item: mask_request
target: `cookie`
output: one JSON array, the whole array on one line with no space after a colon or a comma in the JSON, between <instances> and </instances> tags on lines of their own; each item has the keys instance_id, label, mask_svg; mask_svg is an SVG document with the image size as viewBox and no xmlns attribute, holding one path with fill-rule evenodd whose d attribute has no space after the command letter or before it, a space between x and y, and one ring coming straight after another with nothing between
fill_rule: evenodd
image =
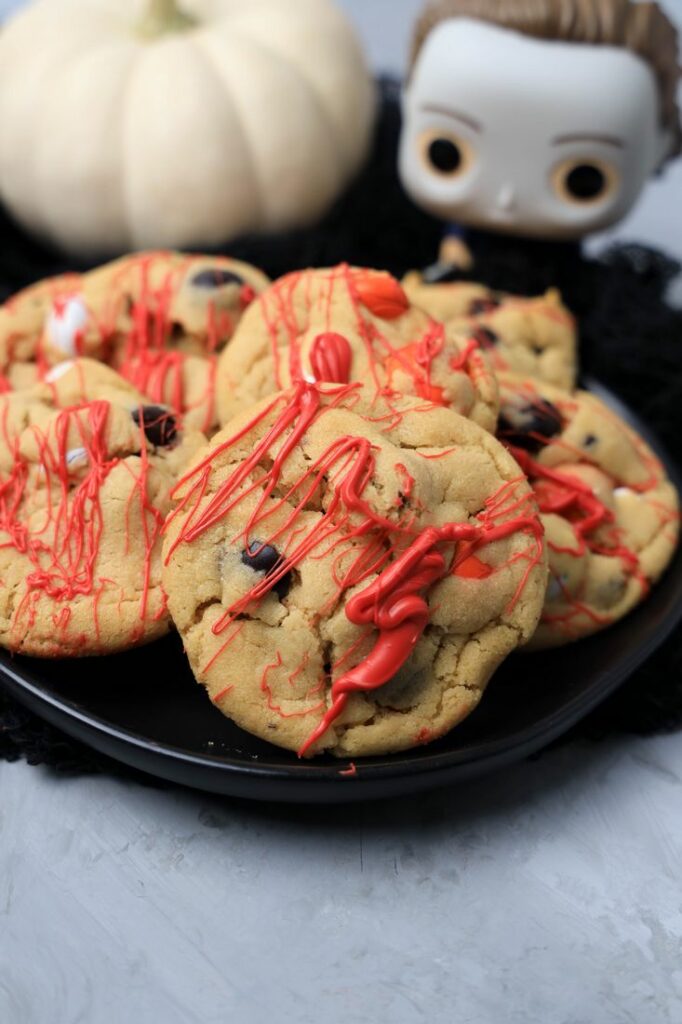
<instances>
[{"instance_id":1,"label":"cookie","mask_svg":"<svg viewBox=\"0 0 682 1024\"><path fill-rule=\"evenodd\" d=\"M240 318L257 293L267 286L268 280L256 267L221 256L212 257L161 251L134 254L109 263L83 275L78 290L73 290L69 303L54 309L46 321L41 346L49 363L77 355L89 355L109 360L116 366L129 357L151 350L179 349L191 354L204 356L219 350L232 335Z\"/></svg>"},{"instance_id":2,"label":"cookie","mask_svg":"<svg viewBox=\"0 0 682 1024\"><path fill-rule=\"evenodd\" d=\"M170 492L179 472L204 442L202 434L181 432L169 410L141 403L132 389L112 389L113 401L99 399L56 410L49 405L60 387L63 396L77 388L78 362L57 381L40 384L36 393L14 393L0 398L0 421L3 427L0 468L0 644L17 652L46 658L113 653L151 640L166 633L171 626L161 582L161 529L170 504Z\"/></svg>"},{"instance_id":3,"label":"cookie","mask_svg":"<svg viewBox=\"0 0 682 1024\"><path fill-rule=\"evenodd\" d=\"M217 427L217 416L215 400L215 384L217 361L215 356L194 356L178 350L164 351L149 351L132 355L119 366L120 375L151 401L168 406L187 429L197 429L210 436Z\"/></svg>"},{"instance_id":4,"label":"cookie","mask_svg":"<svg viewBox=\"0 0 682 1024\"><path fill-rule=\"evenodd\" d=\"M55 408L63 408L101 399L123 405L131 410L146 402L144 394L107 365L92 359L84 358L66 360L45 370L43 377L29 389L25 389L25 397L30 401L37 401Z\"/></svg>"},{"instance_id":5,"label":"cookie","mask_svg":"<svg viewBox=\"0 0 682 1024\"><path fill-rule=\"evenodd\" d=\"M8 477L12 472L18 455L19 441L22 433L30 424L41 425L51 417L54 408L32 397L28 391L20 392L11 392L0 395L0 495Z\"/></svg>"},{"instance_id":6,"label":"cookie","mask_svg":"<svg viewBox=\"0 0 682 1024\"><path fill-rule=\"evenodd\" d=\"M492 431L497 415L497 386L486 357L475 339L452 338L439 322L411 304L397 280L384 272L341 265L330 269L313 269L286 275L261 294L250 308L218 362L216 406L221 423L271 393L301 379L339 383L358 381L368 384L377 398L389 399L414 394L428 403L446 405Z\"/></svg>"},{"instance_id":7,"label":"cookie","mask_svg":"<svg viewBox=\"0 0 682 1024\"><path fill-rule=\"evenodd\" d=\"M419 271L409 271L400 282L411 302L430 313L433 317L443 322L481 314L498 307L500 294L482 284L466 281L459 281L431 283L425 280Z\"/></svg>"},{"instance_id":8,"label":"cookie","mask_svg":"<svg viewBox=\"0 0 682 1024\"><path fill-rule=\"evenodd\" d=\"M543 383L507 375L501 375L502 406L497 434L527 474L543 517L550 565L550 582L539 628L529 648L551 647L592 634L618 620L644 599L671 559L678 539L678 497L660 462L643 439L597 396L580 390L570 395Z\"/></svg>"},{"instance_id":9,"label":"cookie","mask_svg":"<svg viewBox=\"0 0 682 1024\"><path fill-rule=\"evenodd\" d=\"M85 356L109 363L151 401L168 405L188 428L210 433L218 426L214 397L217 353L233 333L240 318L257 293L267 287L268 279L253 266L224 257L193 255L162 251L127 256L82 275L68 275L42 282L12 298L0 308L0 392L32 387L50 367L67 359Z\"/></svg>"},{"instance_id":10,"label":"cookie","mask_svg":"<svg viewBox=\"0 0 682 1024\"><path fill-rule=\"evenodd\" d=\"M43 378L32 386L16 391L7 392L0 396L0 471L7 473L11 471L21 433L30 425L40 425L46 422L56 410L100 399L113 402L126 408L130 414L146 402L145 397L110 368L94 360L77 359L64 362L47 370Z\"/></svg>"},{"instance_id":11,"label":"cookie","mask_svg":"<svg viewBox=\"0 0 682 1024\"><path fill-rule=\"evenodd\" d=\"M17 391L24 390L33 386L40 380L40 371L37 363L31 362L13 362L8 367L5 374L0 377L0 394L9 391Z\"/></svg>"},{"instance_id":12,"label":"cookie","mask_svg":"<svg viewBox=\"0 0 682 1024\"><path fill-rule=\"evenodd\" d=\"M6 386L15 387L17 382L10 379L15 366L34 365L37 355L37 348L46 318L54 305L58 307L63 298L72 294L79 286L80 276L76 274L65 274L40 281L20 291L0 305L0 373Z\"/></svg>"},{"instance_id":13,"label":"cookie","mask_svg":"<svg viewBox=\"0 0 682 1024\"><path fill-rule=\"evenodd\" d=\"M475 708L493 671L510 652L533 634L543 602L547 576L541 528L531 493L516 463L490 433L451 410L414 399L388 404L362 385L322 385L303 381L234 418L203 450L175 489L176 508L167 521L164 551L164 581L170 609L195 675L216 707L252 734L305 756L326 752L340 757L399 751L441 737Z\"/></svg>"},{"instance_id":14,"label":"cookie","mask_svg":"<svg viewBox=\"0 0 682 1024\"><path fill-rule=\"evenodd\" d=\"M498 293L481 285L464 282L426 284L417 272L410 272L402 282L411 300L436 318L442 320L450 330L476 339L488 352L494 369L535 377L566 390L574 389L577 372L577 333L575 320L563 304L559 292L552 288L542 296L528 298Z\"/></svg>"}]
</instances>

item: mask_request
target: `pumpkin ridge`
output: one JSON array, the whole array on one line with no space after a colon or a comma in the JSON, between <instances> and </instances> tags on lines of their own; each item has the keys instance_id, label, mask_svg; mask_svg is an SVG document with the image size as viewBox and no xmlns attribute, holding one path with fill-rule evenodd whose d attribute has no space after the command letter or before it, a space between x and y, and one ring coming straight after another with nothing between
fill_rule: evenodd
<instances>
[{"instance_id":1,"label":"pumpkin ridge","mask_svg":"<svg viewBox=\"0 0 682 1024\"><path fill-rule=\"evenodd\" d=\"M121 205L129 249L136 247L135 231L133 221L132 205L129 201L129 183L131 171L129 164L134 164L136 157L134 151L128 156L129 148L126 144L127 138L127 129L130 110L133 104L134 84L136 75L145 54L145 47L138 43L137 50L130 72L122 100L121 135L120 139L122 152L120 189L121 193Z\"/></svg>"},{"instance_id":2,"label":"pumpkin ridge","mask_svg":"<svg viewBox=\"0 0 682 1024\"><path fill-rule=\"evenodd\" d=\"M0 198L17 222L78 258L113 255L128 247L209 247L249 233L303 230L332 207L368 149L366 128L373 116L371 79L353 23L329 0L302 0L286 5L280 0L74 0L31 0L0 32L0 79L5 82L0 110ZM136 29L143 6L160 13L161 27L173 27L165 12L176 5L197 20L191 31L155 35L140 43Z\"/></svg>"},{"instance_id":3,"label":"pumpkin ridge","mask_svg":"<svg viewBox=\"0 0 682 1024\"><path fill-rule=\"evenodd\" d=\"M62 78L75 72L76 65L81 62L98 60L106 50L120 50L123 46L132 48L127 58L127 67L121 78L122 86L119 93L119 103L124 103L128 90L131 73L136 61L134 41L130 41L125 37L104 37L99 41L91 44L54 72L50 84L50 96L60 95ZM36 203L42 225L40 230L55 244L59 246L60 230L56 225L51 211L52 197L39 191ZM43 128L39 126L49 120L48 103L41 103L34 119L36 135L40 136ZM33 151L32 171L35 181L40 181L40 149L36 146ZM120 190L120 200L119 211L125 218L125 198ZM131 239L126 217L124 222L126 239ZM119 172L123 171L124 159L122 152L119 164ZM87 243L91 252L95 251L96 245L91 241ZM124 119L124 109L121 105L121 123ZM112 180L116 179L117 175L113 173ZM114 154L118 151L113 147Z\"/></svg>"},{"instance_id":4,"label":"pumpkin ridge","mask_svg":"<svg viewBox=\"0 0 682 1024\"><path fill-rule=\"evenodd\" d=\"M310 98L315 109L319 115L318 124L322 126L327 140L332 150L333 158L327 164L333 171L335 179L334 192L338 197L347 176L347 171L341 169L344 162L339 153L339 142L326 107L320 100L317 91L312 89L308 80L292 62L258 40L253 40L249 35L230 25L230 38L247 45L277 65L301 84L305 92ZM262 194L267 195L270 187L263 183L261 177L257 175ZM242 124L244 116L238 104L233 104ZM251 157L250 138L246 132L249 154ZM198 38L196 34L193 38L193 44Z\"/></svg>"},{"instance_id":5,"label":"pumpkin ridge","mask_svg":"<svg viewBox=\"0 0 682 1024\"><path fill-rule=\"evenodd\" d=\"M313 97L316 105L322 114L324 123L333 124L335 119L321 92L313 80L306 75L300 66L290 61L272 46L253 36L244 28L238 26L231 30L235 35L247 40L254 47L288 68L302 82ZM335 160L345 165L348 161L342 150L336 131L332 130L328 133L333 142ZM344 173L348 172L349 168L344 167Z\"/></svg>"},{"instance_id":6,"label":"pumpkin ridge","mask_svg":"<svg viewBox=\"0 0 682 1024\"><path fill-rule=\"evenodd\" d=\"M219 63L209 46L202 45L205 36L200 28L187 40L188 44L197 49L210 65L211 71L220 85L225 99L229 104L234 114L235 123L238 127L253 178L258 184L258 195L257 214L259 226L263 224L264 216L263 202L262 198L266 190L259 168L252 151L249 135L244 126L244 116L238 105L234 101L230 92L226 87L227 80L222 77Z\"/></svg>"},{"instance_id":7,"label":"pumpkin ridge","mask_svg":"<svg viewBox=\"0 0 682 1024\"><path fill-rule=\"evenodd\" d=\"M23 155L24 168L21 177L22 182L31 182L30 208L24 188L18 196L16 190L17 173L14 164L8 169L3 159L0 171L0 187L5 205L12 210L16 218L33 232L44 235L53 244L59 244L59 239L46 223L42 202L49 202L40 186L38 166L37 147L31 145L29 153ZM50 83L50 90L54 80L68 65L69 61L79 58L81 52L88 53L87 47L98 48L111 44L111 39L99 38L98 17L92 11L90 17L80 23L81 36L76 40L70 40L68 48L60 50L58 59L51 58L46 68L39 67L38 77ZM45 99L46 92L25 112L22 121L31 123L31 135L36 138L48 122ZM21 30L33 35L40 31L40 9L30 5L16 12L13 21L21 26ZM7 66L3 65L0 76L6 92L14 91L16 85L11 88L6 84ZM0 38L3 42L9 30L3 24ZM10 53L12 67L16 64L16 55L13 49ZM20 74L26 73L24 61ZM7 139L2 137L3 146L7 146ZM7 177L11 183L8 188Z\"/></svg>"}]
</instances>

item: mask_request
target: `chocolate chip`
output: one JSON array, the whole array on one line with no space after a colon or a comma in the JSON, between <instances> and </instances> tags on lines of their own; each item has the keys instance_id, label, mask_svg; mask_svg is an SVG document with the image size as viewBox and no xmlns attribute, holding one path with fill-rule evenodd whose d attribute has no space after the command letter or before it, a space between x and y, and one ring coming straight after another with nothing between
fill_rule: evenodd
<instances>
[{"instance_id":1,"label":"chocolate chip","mask_svg":"<svg viewBox=\"0 0 682 1024\"><path fill-rule=\"evenodd\" d=\"M487 348L495 347L499 342L499 336L493 331L486 327L478 327L473 333L474 338L482 347Z\"/></svg>"},{"instance_id":2,"label":"chocolate chip","mask_svg":"<svg viewBox=\"0 0 682 1024\"><path fill-rule=\"evenodd\" d=\"M254 540L249 544L248 549L243 550L241 556L242 563L256 572L263 572L266 576L271 574L279 568L284 560L282 556L274 546L264 544L258 540ZM291 572L287 572L284 576L277 581L272 588L276 593L281 602L290 591L291 581Z\"/></svg>"},{"instance_id":3,"label":"chocolate chip","mask_svg":"<svg viewBox=\"0 0 682 1024\"><path fill-rule=\"evenodd\" d=\"M587 434L583 440L583 447L589 448L593 446L597 443L598 439L595 435L591 434Z\"/></svg>"},{"instance_id":4,"label":"chocolate chip","mask_svg":"<svg viewBox=\"0 0 682 1024\"><path fill-rule=\"evenodd\" d=\"M138 426L142 425L145 436L150 443L156 447L168 447L176 440L178 433L176 419L165 407L150 405L134 409L132 413L132 418Z\"/></svg>"},{"instance_id":5,"label":"chocolate chip","mask_svg":"<svg viewBox=\"0 0 682 1024\"><path fill-rule=\"evenodd\" d=\"M485 314L493 311L499 307L501 303L498 299L491 296L492 297L476 298L471 301L468 308L468 315L472 316Z\"/></svg>"},{"instance_id":6,"label":"chocolate chip","mask_svg":"<svg viewBox=\"0 0 682 1024\"><path fill-rule=\"evenodd\" d=\"M194 287L209 289L217 289L228 284L235 284L240 286L244 283L244 279L240 276L232 271L222 268L207 268L200 271L192 277L191 283Z\"/></svg>"},{"instance_id":7,"label":"chocolate chip","mask_svg":"<svg viewBox=\"0 0 682 1024\"><path fill-rule=\"evenodd\" d=\"M548 443L551 438L560 433L563 428L563 419L558 409L548 401L538 398L537 400L519 403L510 402L502 406L498 423L498 435L504 442L532 453L537 452Z\"/></svg>"}]
</instances>

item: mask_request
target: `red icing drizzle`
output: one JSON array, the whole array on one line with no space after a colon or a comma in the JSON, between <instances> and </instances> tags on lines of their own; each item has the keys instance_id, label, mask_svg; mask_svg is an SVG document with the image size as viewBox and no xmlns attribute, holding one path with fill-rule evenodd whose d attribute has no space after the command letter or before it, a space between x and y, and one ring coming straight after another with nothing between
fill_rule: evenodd
<instances>
[{"instance_id":1,"label":"red icing drizzle","mask_svg":"<svg viewBox=\"0 0 682 1024\"><path fill-rule=\"evenodd\" d=\"M541 513L558 515L571 525L576 543L575 547L562 547L548 539L548 546L553 552L579 558L588 553L620 559L626 578L636 579L643 594L649 589L650 584L641 571L638 554L623 542L624 531L616 523L614 514L598 497L590 485L564 469L545 466L524 449L512 445L501 435L500 440L506 445L526 474L533 489ZM585 450L566 440L565 431L579 407L577 401L568 399L558 401L553 397L553 402L561 415L564 431L550 438L530 431L528 436L544 447L563 450L577 463L595 469L608 480L613 488L624 485L637 493L644 494L657 485L661 477L661 464L636 435L628 435L643 467L650 474L642 482L625 484L609 473L597 462L591 460ZM568 608L565 612L551 613L544 609L541 622L562 626L570 636L574 627L574 621L582 615L601 627L612 623L613 615L598 612L572 593L560 578L554 577ZM513 397L521 396L531 404L544 404L542 396L530 381L524 381L523 385L513 390ZM601 404L598 413L605 419L611 419L619 430L625 429L614 413ZM661 523L672 518L669 510L660 508ZM656 507L656 502L648 501L651 507Z\"/></svg>"},{"instance_id":2,"label":"red icing drizzle","mask_svg":"<svg viewBox=\"0 0 682 1024\"><path fill-rule=\"evenodd\" d=\"M411 497L414 487L416 481L405 465L401 463L397 463L395 467L401 482L400 491L396 501L396 505L401 506Z\"/></svg>"},{"instance_id":3,"label":"red icing drizzle","mask_svg":"<svg viewBox=\"0 0 682 1024\"><path fill-rule=\"evenodd\" d=\"M150 252L126 259L112 275L110 287L101 309L89 311L89 322L73 339L77 356L92 353L110 363L128 380L153 401L170 405L174 414L180 418L194 408L201 407L205 414L201 429L210 429L214 419L215 353L233 334L239 317L256 297L255 289L246 282L239 289L236 311L218 310L212 302L206 302L205 320L199 333L205 349L201 354L211 360L205 392L190 405L186 396L183 369L187 357L186 353L174 347L174 301L178 291L194 266L205 258L192 256L169 262L170 252ZM79 295L77 288L81 279L75 276L56 280L53 292L46 304L58 316L63 315L69 300ZM40 344L36 355L41 378L50 367ZM152 280L160 263L169 265ZM13 298L4 307L11 308Z\"/></svg>"},{"instance_id":4,"label":"red icing drizzle","mask_svg":"<svg viewBox=\"0 0 682 1024\"><path fill-rule=\"evenodd\" d=\"M245 311L254 300L257 294L254 288L248 284L243 284L240 289L239 296L240 308L242 312Z\"/></svg>"},{"instance_id":5,"label":"red icing drizzle","mask_svg":"<svg viewBox=\"0 0 682 1024\"><path fill-rule=\"evenodd\" d=\"M392 678L409 657L429 621L428 590L451 571L474 580L487 575L474 552L518 532L531 537L531 547L511 558L528 562L510 606L515 604L542 552L542 529L528 493L516 494L523 478L508 482L490 497L474 523L457 523L420 529L410 508L390 520L374 511L363 493L375 474L374 447L366 437L342 436L334 439L294 482L283 483L288 460L314 422L330 408L352 405L359 385L326 388L301 381L290 392L277 396L236 435L217 447L177 485L178 507L169 519L184 517L167 557L182 543L191 543L216 524L248 495L258 495L243 529L233 541L245 546L257 534L263 544L278 544L282 561L227 609L212 628L216 637L227 631L246 610L261 600L306 557L321 558L335 552L333 575L339 594L379 574L370 584L347 602L346 615L350 622L365 629L354 647L376 633L375 645L366 657L332 683L332 705L299 752L303 754L322 736L344 708L351 693L375 689ZM252 450L208 497L213 463L275 412L275 419ZM272 711L288 716L274 700L270 677L283 667L280 653L265 669L260 686ZM302 510L324 488L324 510L310 527L303 528L298 521ZM402 464L395 465L404 498L411 496L414 480ZM285 509L284 521L266 536L266 523L279 509ZM232 632L204 668L208 669L236 636ZM323 706L319 702L293 714L307 716ZM346 651L332 668L338 669L351 653Z\"/></svg>"},{"instance_id":6,"label":"red icing drizzle","mask_svg":"<svg viewBox=\"0 0 682 1024\"><path fill-rule=\"evenodd\" d=\"M648 590L649 584L639 570L639 558L636 552L623 543L623 530L616 525L614 514L597 496L588 484L567 472L545 466L532 457L528 452L512 445L507 446L531 482L541 514L556 514L569 522L577 542L577 548L562 547L548 540L548 546L557 553L581 557L588 552L620 559L627 576L637 578L643 591ZM564 624L568 627L576 616L583 614L599 625L608 625L612 616L598 613L569 592L560 580L556 580L570 609L566 612L553 614L543 611L542 621L546 623ZM592 465L581 451L581 462L585 465ZM560 444L562 440L553 438L548 444ZM609 477L602 467L598 466L599 472ZM619 484L611 477L614 487Z\"/></svg>"},{"instance_id":7,"label":"red icing drizzle","mask_svg":"<svg viewBox=\"0 0 682 1024\"><path fill-rule=\"evenodd\" d=\"M468 542L473 545L491 543L509 536L522 528L533 530L537 527L536 536L541 537L539 523L530 517L522 517L523 525L516 519L489 528L483 534L481 527L462 523L426 528L407 550L385 569L378 578L363 591L350 599L346 606L346 617L356 625L373 625L379 632L374 648L361 663L345 673L334 682L331 689L332 703L322 720L298 751L300 757L320 739L346 706L349 694L376 689L392 679L409 658L429 621L430 608L422 593L446 575L448 570L446 559L435 547L440 543Z\"/></svg>"},{"instance_id":8,"label":"red icing drizzle","mask_svg":"<svg viewBox=\"0 0 682 1024\"><path fill-rule=\"evenodd\" d=\"M156 255L140 256L138 263L126 268L126 273L138 274L139 296L133 304L131 312L131 328L125 337L122 357L119 372L152 400L169 404L173 412L180 417L198 406L204 407L204 419L201 428L207 430L212 426L214 415L214 403L216 360L215 353L233 334L236 324L235 318L226 310L218 310L211 301L206 304L205 320L202 333L206 339L206 356L210 361L206 390L193 405L188 404L185 392L184 367L188 355L178 349L169 349L174 329L172 304L181 283L198 260L190 258L170 267L157 287L151 287L150 274ZM249 284L243 284L239 291L239 313L243 312L254 299L255 291Z\"/></svg>"},{"instance_id":9,"label":"red icing drizzle","mask_svg":"<svg viewBox=\"0 0 682 1024\"><path fill-rule=\"evenodd\" d=\"M268 332L277 388L283 388L287 382L282 372L283 344L287 345L289 378L294 383L306 377L301 348L302 337L313 323L325 324L331 336L334 317L333 301L339 289L344 292L353 313L355 333L367 359L369 379L362 382L372 385L376 394L388 398L400 392L415 395L435 404L448 404L443 388L431 382L432 363L444 348L445 330L442 324L424 316L421 336L404 345L394 343L368 313L389 321L409 310L409 301L399 283L389 275L352 268L343 263L327 271L326 281L320 279L320 272L305 271L290 274L279 280L260 296L260 309ZM488 374L478 342L471 338L462 353L451 360L450 369L467 374L473 383ZM313 372L316 380L330 380L328 367L321 367ZM352 350L351 345L348 373L339 383L351 379ZM405 376L407 381L393 382L398 374ZM302 295L304 312L298 309ZM310 356L312 364L317 338Z\"/></svg>"},{"instance_id":10,"label":"red icing drizzle","mask_svg":"<svg viewBox=\"0 0 682 1024\"><path fill-rule=\"evenodd\" d=\"M53 613L55 628L63 634L67 631L71 614L69 603L78 597L92 597L94 635L100 640L98 606L106 588L117 586L114 580L98 575L96 565L101 543L103 526L100 491L109 474L123 460L108 455L107 440L108 402L96 401L61 411L52 423L48 435L34 425L32 429L39 451L38 464L31 464L19 454L17 437L10 440L14 459L11 475L0 480L0 528L11 538L4 544L27 556L32 566L26 577L27 593L15 611L11 628L18 630L23 617L25 621L24 633L31 629L42 594L63 606ZM125 463L133 478L126 514L126 547L132 516L139 516L144 542L141 591L139 612L140 624L131 638L132 643L141 636L147 614L152 553L160 537L163 517L149 499L147 491L148 463L142 430L139 474ZM87 469L75 488L68 466L69 438L76 431ZM44 496L37 519L27 517L25 505L29 505L38 487ZM87 637L74 638L83 647L89 642ZM41 482L34 482L37 470Z\"/></svg>"},{"instance_id":11,"label":"red icing drizzle","mask_svg":"<svg viewBox=\"0 0 682 1024\"><path fill-rule=\"evenodd\" d=\"M441 405L447 405L443 388L431 383L431 369L433 361L442 351L444 344L444 326L434 321L426 334L417 342L399 349L393 349L385 364L388 378L388 388L383 392L395 393L393 379L396 373L401 371L412 378L414 393L431 403ZM456 369L462 369L466 363L464 362Z\"/></svg>"},{"instance_id":12,"label":"red icing drizzle","mask_svg":"<svg viewBox=\"0 0 682 1024\"><path fill-rule=\"evenodd\" d=\"M185 387L185 371L187 356L182 352L175 350L144 350L138 354L129 356L118 369L121 375L153 402L167 406L181 419L197 407L203 408L202 421L197 426L204 431L209 431L213 424L215 404L215 381L217 364L215 355L206 356L207 368L206 385L199 399L191 404L188 400Z\"/></svg>"}]
</instances>

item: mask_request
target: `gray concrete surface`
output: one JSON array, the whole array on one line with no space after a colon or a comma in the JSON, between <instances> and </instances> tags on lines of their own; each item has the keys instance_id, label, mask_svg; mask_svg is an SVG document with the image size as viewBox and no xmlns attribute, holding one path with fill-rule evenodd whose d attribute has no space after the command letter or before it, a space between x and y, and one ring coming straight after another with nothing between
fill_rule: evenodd
<instances>
[{"instance_id":1,"label":"gray concrete surface","mask_svg":"<svg viewBox=\"0 0 682 1024\"><path fill-rule=\"evenodd\" d=\"M160 791L104 778L62 780L24 765L0 764L0 1020L5 1024L278 1024L384 1024L675 1024L682 1019L681 903L682 833L682 745L679 736L564 748L492 778L417 799L360 807L307 809L251 805L179 790Z\"/></svg>"}]
</instances>

